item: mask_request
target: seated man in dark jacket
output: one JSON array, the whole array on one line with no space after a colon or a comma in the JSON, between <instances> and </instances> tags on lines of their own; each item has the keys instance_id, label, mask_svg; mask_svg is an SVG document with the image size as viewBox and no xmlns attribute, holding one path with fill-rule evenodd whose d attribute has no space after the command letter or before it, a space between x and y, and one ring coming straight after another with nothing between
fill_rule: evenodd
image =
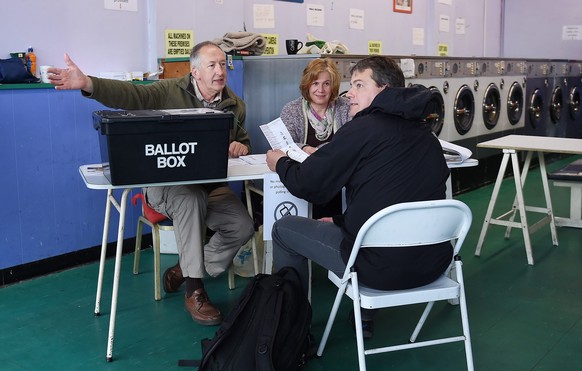
<instances>
[{"instance_id":1,"label":"seated man in dark jacket","mask_svg":"<svg viewBox=\"0 0 582 371\"><path fill-rule=\"evenodd\" d=\"M195 322L205 325L216 325L222 321L221 312L212 304L205 290L202 279L206 272L211 276L217 276L229 267L235 254L254 234L253 222L241 201L226 184L145 187L144 192L149 206L173 220L179 258L179 263L164 272L163 285L165 292L176 292L186 281L185 307ZM226 86L226 56L219 46L211 42L202 42L193 47L190 57L191 72L180 78L163 80L147 85L135 85L131 83L86 76L66 54L67 69L49 68L49 79L56 89L80 89L83 95L96 100L109 107L127 109L151 109L210 108L233 111L236 123L230 133L229 157L236 157L250 153L250 141L244 125L246 115L244 102ZM207 244L203 242L206 226L215 232Z\"/></svg>"},{"instance_id":2,"label":"seated man in dark jacket","mask_svg":"<svg viewBox=\"0 0 582 371\"><path fill-rule=\"evenodd\" d=\"M404 88L404 77L396 62L387 57L373 56L360 61L351 69L351 88L347 94L350 101L350 115L354 118L338 130L331 142L311 155L302 163L295 162L280 151L268 151L267 158L268 167L277 172L282 182L293 195L315 203L324 203L345 186L347 207L343 215L317 220L292 216L282 218L274 224L272 232L275 269L290 265L299 271L307 291L308 273L307 263L309 259L342 276L357 233L368 218L378 211L391 205L404 202L444 199L449 172L440 144L424 120L431 111L430 94L426 88L419 86ZM370 287L380 289L405 289L430 283L443 273L451 261L453 250L449 242L436 246L422 246L411 248L389 248L365 249L360 252L356 265L360 282ZM371 314L363 311L365 337L371 337Z\"/></svg>"}]
</instances>

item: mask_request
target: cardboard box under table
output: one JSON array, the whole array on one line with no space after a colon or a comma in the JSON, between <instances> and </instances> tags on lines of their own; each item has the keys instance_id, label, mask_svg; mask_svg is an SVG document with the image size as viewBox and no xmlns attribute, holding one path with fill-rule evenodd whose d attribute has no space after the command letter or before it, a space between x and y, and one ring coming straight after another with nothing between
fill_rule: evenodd
<instances>
[{"instance_id":1,"label":"cardboard box under table","mask_svg":"<svg viewBox=\"0 0 582 371\"><path fill-rule=\"evenodd\" d=\"M94 126L99 132L101 154L104 174L113 185L162 183L167 182L227 178L229 135L230 130L233 126L234 116L231 112L225 112L209 109L176 109L172 110L99 111L93 113Z\"/></svg>"}]
</instances>

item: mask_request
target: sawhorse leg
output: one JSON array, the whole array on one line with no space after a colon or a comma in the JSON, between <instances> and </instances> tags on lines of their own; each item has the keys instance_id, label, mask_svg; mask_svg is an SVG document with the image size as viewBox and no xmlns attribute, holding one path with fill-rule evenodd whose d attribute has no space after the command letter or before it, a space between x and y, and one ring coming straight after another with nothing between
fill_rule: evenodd
<instances>
[{"instance_id":1,"label":"sawhorse leg","mask_svg":"<svg viewBox=\"0 0 582 371\"><path fill-rule=\"evenodd\" d=\"M543 187L546 204L545 208L530 206L526 206L523 193L524 184L527 178L530 163L532 158L533 152L528 152L527 154L522 173L520 171L516 150L505 149L500 169L495 185L492 197L487 212L475 253L478 256L481 250L487 230L490 224L493 224L506 226L505 238L508 239L512 228L521 228L523 235L528 264L533 265L534 263L530 234L549 222L554 246L558 244L556 229L553 214L544 156L542 152L538 152ZM509 158L511 158L513 172L516 192L512 207L510 211L496 218L491 217L498 195L503 177L508 164ZM530 211L545 214L546 216L531 226L529 224L527 218L526 211ZM514 222L517 211L519 214L519 222ZM508 215L509 215L509 220L501 220Z\"/></svg>"},{"instance_id":2,"label":"sawhorse leg","mask_svg":"<svg viewBox=\"0 0 582 371\"><path fill-rule=\"evenodd\" d=\"M504 149L504 153L492 194L491 198L484 220L482 228L480 234L475 252L475 256L480 256L481 251L483 243L491 221L491 217L493 212L494 207L496 203L499 192L507 166L510 156L510 152L505 151Z\"/></svg>"}]
</instances>

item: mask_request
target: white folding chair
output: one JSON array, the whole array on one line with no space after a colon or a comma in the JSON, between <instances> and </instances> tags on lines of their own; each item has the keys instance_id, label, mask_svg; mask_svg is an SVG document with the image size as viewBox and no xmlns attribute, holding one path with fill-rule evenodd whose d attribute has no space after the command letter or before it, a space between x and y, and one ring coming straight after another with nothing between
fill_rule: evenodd
<instances>
[{"instance_id":1,"label":"white folding chair","mask_svg":"<svg viewBox=\"0 0 582 371\"><path fill-rule=\"evenodd\" d=\"M464 341L467 366L469 370L473 370L473 361L461 261L458 255L471 224L472 216L470 209L463 203L457 200L441 200L403 203L390 206L371 216L361 228L357 236L343 276L339 277L330 271L328 277L339 288L317 354L321 357L327 341L342 298L344 293L353 300L359 367L361 371L366 369L365 356L373 354L459 341ZM360 249L379 247L401 247L434 244L451 240L454 244L453 261L445 273L435 281L425 286L403 290L385 291L372 289L359 284L357 272L351 270ZM364 349L364 343L360 308L371 309L409 305L419 303L428 303L408 343L372 349ZM415 342L418 335L435 301L457 299L459 303L463 334L458 336ZM453 264L456 271L452 278L448 276Z\"/></svg>"}]
</instances>

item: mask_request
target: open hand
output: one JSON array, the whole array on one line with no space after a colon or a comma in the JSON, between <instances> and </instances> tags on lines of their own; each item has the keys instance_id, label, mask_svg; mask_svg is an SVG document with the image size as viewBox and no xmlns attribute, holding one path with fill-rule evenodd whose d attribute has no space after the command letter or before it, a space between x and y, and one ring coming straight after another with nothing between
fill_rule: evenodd
<instances>
[{"instance_id":1,"label":"open hand","mask_svg":"<svg viewBox=\"0 0 582 371\"><path fill-rule=\"evenodd\" d=\"M93 87L91 79L82 72L79 68L72 60L66 52L64 55L64 60L67 68L63 69L54 67L48 69L48 79L51 84L54 85L56 90L82 90L88 93L92 93Z\"/></svg>"}]
</instances>

